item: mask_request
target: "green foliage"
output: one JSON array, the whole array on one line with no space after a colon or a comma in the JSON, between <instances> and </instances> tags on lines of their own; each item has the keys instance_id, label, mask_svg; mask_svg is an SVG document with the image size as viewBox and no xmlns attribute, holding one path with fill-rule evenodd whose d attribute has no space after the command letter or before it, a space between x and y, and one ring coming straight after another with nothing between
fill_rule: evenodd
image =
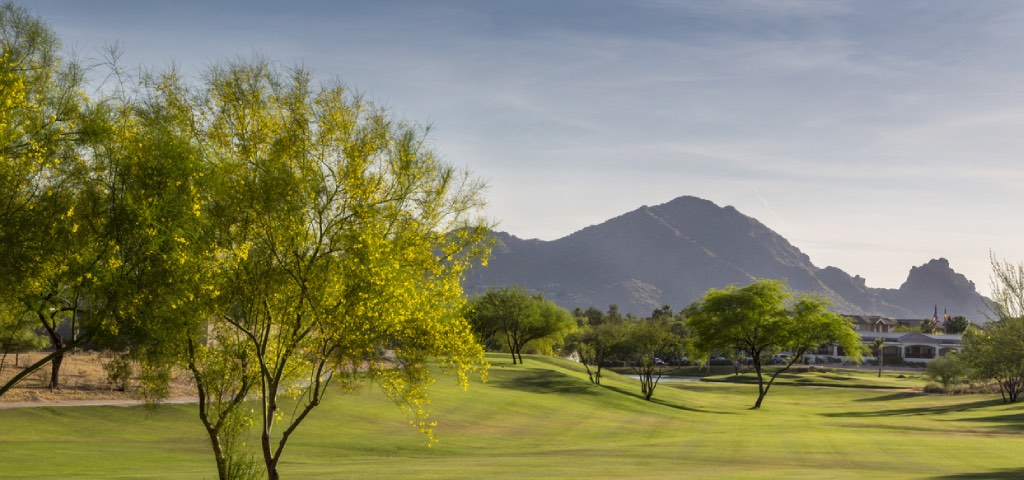
<instances>
[{"instance_id":1,"label":"green foliage","mask_svg":"<svg viewBox=\"0 0 1024 480\"><path fill-rule=\"evenodd\" d=\"M942 327L945 334L961 334L966 331L970 324L968 320L963 316L956 316L946 319Z\"/></svg>"},{"instance_id":2,"label":"green foliage","mask_svg":"<svg viewBox=\"0 0 1024 480\"><path fill-rule=\"evenodd\" d=\"M470 321L478 337L483 343L498 342L504 343L512 356L514 364L522 362L522 351L527 344L533 342L546 342L550 344L561 344L565 336L575 328L576 323L569 312L539 295L533 295L518 286L491 290L471 300Z\"/></svg>"},{"instance_id":3,"label":"green foliage","mask_svg":"<svg viewBox=\"0 0 1024 480\"><path fill-rule=\"evenodd\" d=\"M1024 263L1015 263L1005 260L998 260L994 253L990 252L990 262L992 269L991 280L992 300L991 305L995 319L1019 318L1024 316Z\"/></svg>"},{"instance_id":4,"label":"green foliage","mask_svg":"<svg viewBox=\"0 0 1024 480\"><path fill-rule=\"evenodd\" d=\"M7 364L8 355L14 352L16 360L19 352L38 350L44 347L46 343L44 338L37 334L34 328L38 325L35 318L26 312L16 304L6 304L0 303L0 374L2 374Z\"/></svg>"},{"instance_id":5,"label":"green foliage","mask_svg":"<svg viewBox=\"0 0 1024 480\"><path fill-rule=\"evenodd\" d=\"M1016 402L1019 396L1024 390L1024 318L1007 318L991 323L983 330L968 329L965 333L962 342L963 349L961 354L964 362L972 371L976 378L995 381L999 384L1004 401L1011 403Z\"/></svg>"},{"instance_id":6,"label":"green foliage","mask_svg":"<svg viewBox=\"0 0 1024 480\"><path fill-rule=\"evenodd\" d=\"M646 400L650 400L661 377L665 366L664 358L677 358L683 355L684 349L684 339L675 333L666 317L654 318L626 323L622 338L617 347L617 353L621 358L625 358L634 372L640 379L642 394Z\"/></svg>"},{"instance_id":7,"label":"green foliage","mask_svg":"<svg viewBox=\"0 0 1024 480\"><path fill-rule=\"evenodd\" d=\"M625 340L626 328L622 321L609 321L585 325L568 335L566 339L566 348L576 352L585 368L591 382L596 385L600 385L602 377L602 368L607 361L611 359L614 355L622 350L620 344Z\"/></svg>"},{"instance_id":8,"label":"green foliage","mask_svg":"<svg viewBox=\"0 0 1024 480\"><path fill-rule=\"evenodd\" d=\"M208 382L229 360L245 372L255 372L261 398L256 420L266 472L273 479L288 440L308 414L319 405L332 382L353 388L369 378L381 385L427 435L433 424L427 418L425 389L434 379L427 365L434 362L456 373L463 386L484 361L462 312L464 301L459 280L468 267L486 254L485 227L479 216L481 184L438 159L424 144L425 131L400 121L337 84L314 85L310 73L300 70L281 72L266 61L256 60L211 67L202 84L189 84L170 72L157 77L146 104L167 115L167 124L184 119L180 129L192 140L182 146L202 145L205 174L195 179L204 183L188 214L201 222L198 236L210 249L180 261L196 264L198 291L205 295L195 311L212 332L232 332L230 341L206 346L244 353L189 351L193 375ZM249 385L242 381L215 387L209 422L231 418Z\"/></svg>"},{"instance_id":9,"label":"green foliage","mask_svg":"<svg viewBox=\"0 0 1024 480\"><path fill-rule=\"evenodd\" d=\"M926 367L926 371L929 378L940 383L944 391L950 391L951 387L967 378L969 371L967 366L957 353L950 353L934 359L929 362Z\"/></svg>"},{"instance_id":10,"label":"green foliage","mask_svg":"<svg viewBox=\"0 0 1024 480\"><path fill-rule=\"evenodd\" d=\"M759 395L754 407L758 409L778 374L786 370L809 350L827 344L839 344L855 362L860 359L862 348L857 334L847 320L827 310L828 302L822 298L802 297L788 305L791 295L784 283L773 280L759 280L745 287L730 286L722 290L711 289L689 311L688 326L693 338L695 354L706 359L715 351L739 350L750 357L758 377ZM776 371L765 383L762 368L770 357L786 351L791 355L788 365Z\"/></svg>"},{"instance_id":11,"label":"green foliage","mask_svg":"<svg viewBox=\"0 0 1024 480\"><path fill-rule=\"evenodd\" d=\"M1024 389L1024 264L1016 263L997 259L994 253L990 253L990 260L992 268L992 310L995 317L983 330L968 329L965 333L962 342L963 347L962 354L964 360L977 378L996 381L999 385L1004 402L1015 403Z\"/></svg>"},{"instance_id":12,"label":"green foliage","mask_svg":"<svg viewBox=\"0 0 1024 480\"><path fill-rule=\"evenodd\" d=\"M926 319L921 323L920 328L920 332L926 334L932 334L936 333L936 332L939 327L935 321L931 319Z\"/></svg>"},{"instance_id":13,"label":"green foliage","mask_svg":"<svg viewBox=\"0 0 1024 480\"><path fill-rule=\"evenodd\" d=\"M0 304L20 304L19 308L3 309L19 316L25 311L33 312L38 327L44 328L53 349L63 352L64 340L56 332L57 326L66 319L77 317L83 292L91 283L95 257L90 246L94 244L87 224L73 216L76 209L81 212L83 183L89 181L85 141L88 136L84 114L88 104L81 90L82 70L59 53L60 42L49 28L23 8L8 2L0 6L0 166L0 256ZM52 369L51 388L58 388L59 356ZM0 387L0 396L14 383L10 383ZM14 319L8 317L0 322L10 324Z\"/></svg>"},{"instance_id":14,"label":"green foliage","mask_svg":"<svg viewBox=\"0 0 1024 480\"><path fill-rule=\"evenodd\" d=\"M129 363L137 365L145 394L152 400L165 395L171 367L177 362L187 364L206 391L200 412L214 442L230 443L240 403L256 383L261 394L262 453L271 479L289 436L322 398L331 380L353 386L368 379L378 382L411 416L415 425L428 434L425 387L434 381L428 363L456 372L463 386L484 361L463 314L465 302L459 281L472 263L487 256L480 184L467 173L444 163L426 146L426 130L403 122L337 84L315 85L308 71L282 71L261 60L211 67L200 82L188 80L172 70L130 78L114 75L115 88L98 102L89 102L81 91L81 69L57 55L57 36L24 10L9 3L0 8L0 150L3 162L0 172L0 259L0 305L4 305L0 326L21 336L23 311L44 328L53 348L51 385L56 387L62 352L83 341L127 356L111 362L119 379ZM0 388L0 395L45 362L39 362ZM77 337L65 340L58 332L62 322L70 322ZM540 318L560 316L546 307L537 309Z\"/></svg>"}]
</instances>

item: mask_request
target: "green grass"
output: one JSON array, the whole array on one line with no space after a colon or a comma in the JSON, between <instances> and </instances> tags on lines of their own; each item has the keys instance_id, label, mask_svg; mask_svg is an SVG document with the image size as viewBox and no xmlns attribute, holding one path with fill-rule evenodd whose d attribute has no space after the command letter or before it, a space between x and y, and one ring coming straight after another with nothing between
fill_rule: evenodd
<instances>
[{"instance_id":1,"label":"green grass","mask_svg":"<svg viewBox=\"0 0 1024 480\"><path fill-rule=\"evenodd\" d=\"M440 442L428 448L423 436L407 425L405 417L375 389L348 396L335 391L298 431L280 469L284 478L751 478L1024 478L1024 405L1003 405L996 395L950 396L854 388L812 388L782 384L775 386L760 411L748 410L755 399L756 385L729 383L661 384L650 403L639 397L639 384L609 371L604 387L591 386L578 364L534 356L521 366L511 366L505 356L494 356L488 384L474 383L465 393L445 377L434 388L432 409ZM141 408L90 407L0 410L0 478L214 478L216 473L193 406L168 406L151 413Z\"/></svg>"},{"instance_id":2,"label":"green grass","mask_svg":"<svg viewBox=\"0 0 1024 480\"><path fill-rule=\"evenodd\" d=\"M919 390L928 383L926 376L923 371L884 371L880 378L875 370L836 369L825 372L812 371L806 372L796 372L794 368L779 374L773 385L793 385L874 389L915 389ZM738 375L731 373L704 377L704 381L756 384L757 380L756 374L751 371ZM776 367L769 367L765 373L764 379L767 383Z\"/></svg>"}]
</instances>

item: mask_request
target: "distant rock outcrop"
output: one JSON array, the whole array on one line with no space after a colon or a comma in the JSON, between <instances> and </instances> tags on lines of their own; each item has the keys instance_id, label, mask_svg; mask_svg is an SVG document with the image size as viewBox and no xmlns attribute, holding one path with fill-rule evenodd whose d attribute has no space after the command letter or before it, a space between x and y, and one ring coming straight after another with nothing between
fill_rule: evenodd
<instances>
[{"instance_id":1,"label":"distant rock outcrop","mask_svg":"<svg viewBox=\"0 0 1024 480\"><path fill-rule=\"evenodd\" d=\"M546 297L567 308L618 305L621 311L645 315L665 303L680 308L699 298L708 288L721 288L730 284L744 285L758 278L785 278L793 290L823 295L831 300L835 310L843 313L883 315L900 318L922 318L930 316L936 306L952 315L963 315L981 321L986 302L968 279L952 270L945 259L934 260L912 269L907 280L899 289L877 289L867 287L864 279L834 267L817 268L809 257L767 226L729 206L723 207L696 197L681 197L661 205L643 207L554 241L525 240L503 232L495 232L496 244L488 267L472 269L466 283L467 292L474 293L493 287L520 285L544 293Z\"/></svg>"}]
</instances>

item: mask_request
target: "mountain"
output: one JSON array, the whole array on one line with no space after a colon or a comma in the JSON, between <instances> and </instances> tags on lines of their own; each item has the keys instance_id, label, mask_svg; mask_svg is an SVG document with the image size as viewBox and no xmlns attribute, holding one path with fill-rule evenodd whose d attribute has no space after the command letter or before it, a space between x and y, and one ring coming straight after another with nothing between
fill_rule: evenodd
<instances>
[{"instance_id":1,"label":"mountain","mask_svg":"<svg viewBox=\"0 0 1024 480\"><path fill-rule=\"evenodd\" d=\"M946 259L937 259L912 269L905 283L898 289L867 288L865 280L835 267L817 268L803 252L765 225L730 206L722 207L703 199L685 196L661 205L643 207L553 241L525 240L505 232L494 232L495 246L488 266L472 270L465 283L467 292L478 293L490 288L519 285L541 293L565 308L616 305L624 312L646 314L665 304L680 308L696 300L709 288L721 288L730 284L745 285L758 278L785 278L794 291L820 294L831 300L837 313L874 314L898 318L929 318L936 306L952 314L982 321L986 303L971 281L952 270Z\"/></svg>"}]
</instances>

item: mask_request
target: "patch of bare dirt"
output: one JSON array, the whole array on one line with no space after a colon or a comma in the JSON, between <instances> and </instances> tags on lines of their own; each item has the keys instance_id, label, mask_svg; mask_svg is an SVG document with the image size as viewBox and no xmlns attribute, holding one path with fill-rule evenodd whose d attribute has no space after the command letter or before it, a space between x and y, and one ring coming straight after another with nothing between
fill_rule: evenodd
<instances>
[{"instance_id":1,"label":"patch of bare dirt","mask_svg":"<svg viewBox=\"0 0 1024 480\"><path fill-rule=\"evenodd\" d=\"M30 375L0 398L0 404L7 403L27 404L36 403L45 404L70 402L83 404L101 401L122 402L133 402L140 399L136 378L130 378L126 389L122 391L119 385L111 381L104 366L110 361L110 357L94 352L78 352L65 355L61 369L59 389L53 390L49 389L50 366L48 365ZM45 356L47 352L29 352L18 354L8 354L0 367L0 385ZM169 397L179 399L193 397L197 393L186 372L178 372L172 380Z\"/></svg>"}]
</instances>

